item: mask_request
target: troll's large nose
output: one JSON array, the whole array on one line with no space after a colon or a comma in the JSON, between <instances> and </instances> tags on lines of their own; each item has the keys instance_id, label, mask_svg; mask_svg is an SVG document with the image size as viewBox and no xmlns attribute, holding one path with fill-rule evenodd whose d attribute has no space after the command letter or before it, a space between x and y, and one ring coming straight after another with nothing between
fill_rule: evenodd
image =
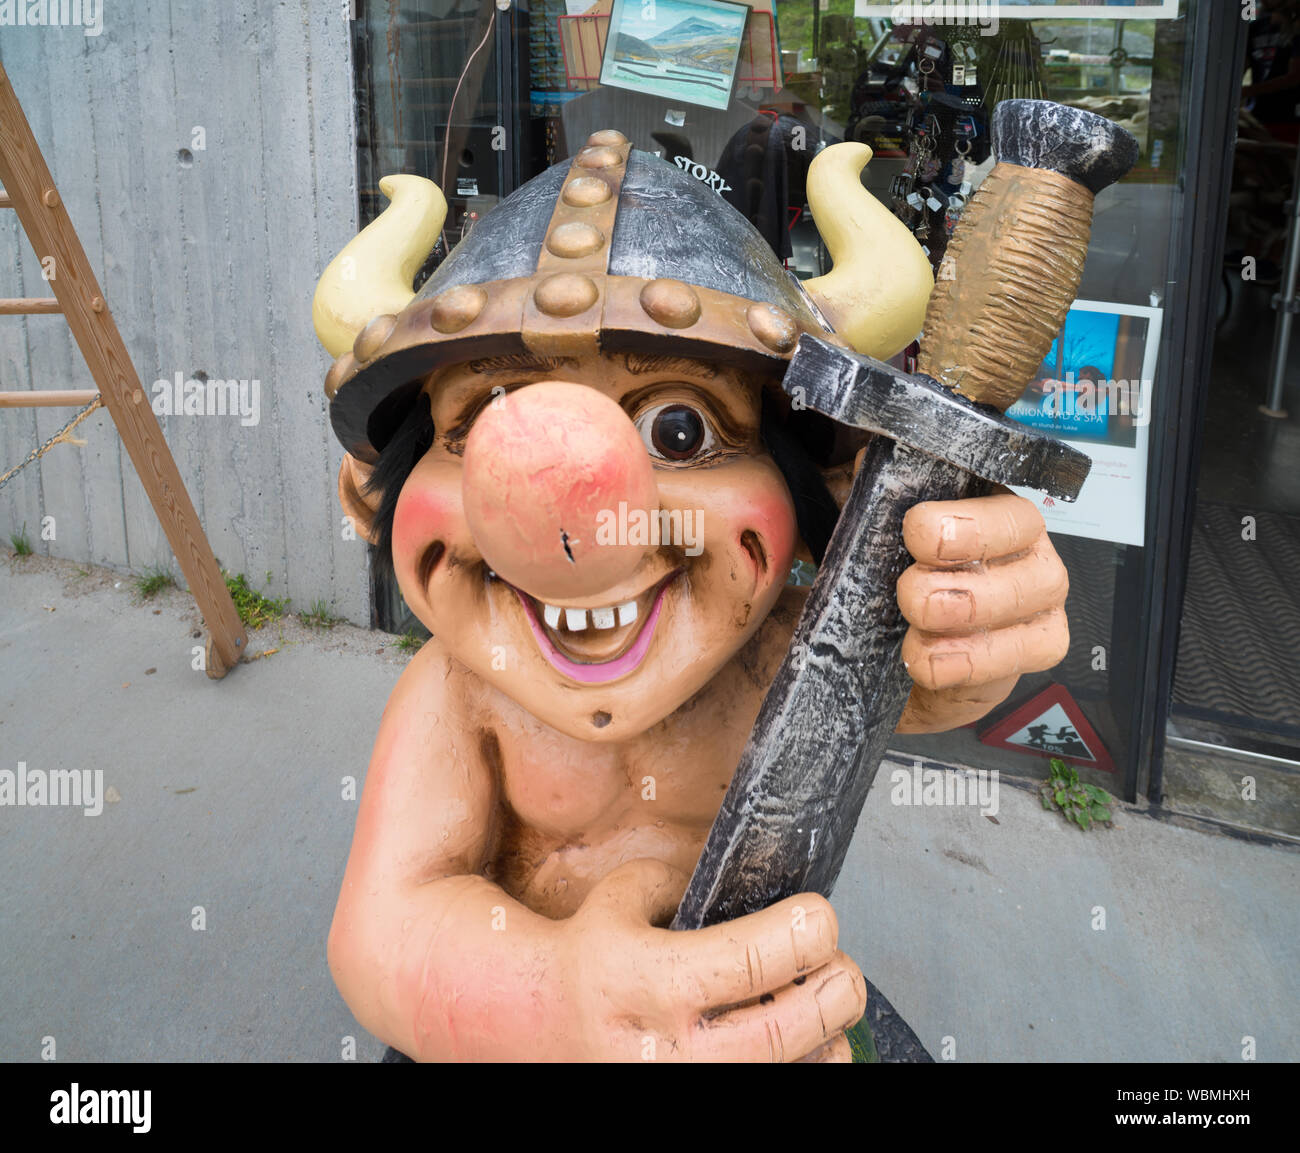
<instances>
[{"instance_id":1,"label":"troll's large nose","mask_svg":"<svg viewBox=\"0 0 1300 1153\"><path fill-rule=\"evenodd\" d=\"M646 550L620 542L610 528L619 522L619 505L652 511L658 508L657 486L649 456L634 426L619 405L592 387L562 382L539 382L496 398L477 416L466 443L463 460L463 504L470 528L485 560L501 578L543 600L577 599L607 589L630 576Z\"/></svg>"}]
</instances>

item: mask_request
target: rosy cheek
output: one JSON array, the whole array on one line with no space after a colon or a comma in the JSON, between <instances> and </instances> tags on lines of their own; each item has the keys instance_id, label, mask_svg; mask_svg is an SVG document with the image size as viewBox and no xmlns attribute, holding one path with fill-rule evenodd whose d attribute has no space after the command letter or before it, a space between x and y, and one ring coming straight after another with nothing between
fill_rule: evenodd
<instances>
[{"instance_id":1,"label":"rosy cheek","mask_svg":"<svg viewBox=\"0 0 1300 1153\"><path fill-rule=\"evenodd\" d=\"M748 530L758 534L766 552L769 569L777 568L783 577L793 557L797 535L797 525L791 500L783 489L765 486L755 486L757 490L747 494L744 504L736 510L735 529L734 535L739 536Z\"/></svg>"},{"instance_id":2,"label":"rosy cheek","mask_svg":"<svg viewBox=\"0 0 1300 1153\"><path fill-rule=\"evenodd\" d=\"M797 533L797 524L791 502L784 492L778 491L759 495L750 505L749 518L755 529L771 541L773 549L780 552L793 551Z\"/></svg>"},{"instance_id":3,"label":"rosy cheek","mask_svg":"<svg viewBox=\"0 0 1300 1153\"><path fill-rule=\"evenodd\" d=\"M393 555L396 563L414 566L427 547L434 541L447 542L455 533L456 526L463 523L459 486L421 476L417 472L410 477L402 489L395 512L393 528Z\"/></svg>"}]
</instances>

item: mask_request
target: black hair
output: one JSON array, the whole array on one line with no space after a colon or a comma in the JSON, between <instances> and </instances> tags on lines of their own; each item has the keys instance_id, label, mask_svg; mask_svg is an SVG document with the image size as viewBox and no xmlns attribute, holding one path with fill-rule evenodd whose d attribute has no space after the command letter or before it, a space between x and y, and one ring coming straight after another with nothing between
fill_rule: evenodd
<instances>
[{"instance_id":1,"label":"black hair","mask_svg":"<svg viewBox=\"0 0 1300 1153\"><path fill-rule=\"evenodd\" d=\"M839 509L825 483L818 459L826 459L833 440L833 431L823 417L813 412L787 413L768 391L763 390L760 435L784 479L791 494L800 536L808 548L816 564L820 565L839 516Z\"/></svg>"},{"instance_id":2,"label":"black hair","mask_svg":"<svg viewBox=\"0 0 1300 1153\"><path fill-rule=\"evenodd\" d=\"M391 578L393 574L392 535L395 512L400 492L409 476L434 441L434 428L427 394L421 391L416 395L410 410L382 449L364 488L368 494L380 493L380 501L373 523L375 543L374 562L379 571Z\"/></svg>"},{"instance_id":3,"label":"black hair","mask_svg":"<svg viewBox=\"0 0 1300 1153\"><path fill-rule=\"evenodd\" d=\"M799 532L817 564L821 563L840 511L824 482L817 460L826 450L827 430L820 427L813 413L799 413L803 420L790 419L774 398L764 389L762 404L760 435L787 484L793 500ZM426 393L418 393L410 411L382 449L365 487L367 493L382 494L374 520L376 566L390 577L393 573L392 530L398 497L408 477L433 442L434 428Z\"/></svg>"}]
</instances>

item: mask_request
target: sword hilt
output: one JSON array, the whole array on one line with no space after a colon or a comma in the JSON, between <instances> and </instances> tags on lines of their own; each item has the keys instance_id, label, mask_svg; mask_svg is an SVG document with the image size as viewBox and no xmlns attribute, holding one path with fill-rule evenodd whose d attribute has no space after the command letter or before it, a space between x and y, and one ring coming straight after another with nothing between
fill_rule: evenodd
<instances>
[{"instance_id":1,"label":"sword hilt","mask_svg":"<svg viewBox=\"0 0 1300 1153\"><path fill-rule=\"evenodd\" d=\"M1007 100L997 105L993 120L994 151L999 160L968 205L943 261L927 311L918 369L972 400L1005 409L1019 397L1056 338L1078 291L1089 244L1095 194L1125 174L1137 159L1139 145L1129 132L1093 113L1040 100Z\"/></svg>"}]
</instances>

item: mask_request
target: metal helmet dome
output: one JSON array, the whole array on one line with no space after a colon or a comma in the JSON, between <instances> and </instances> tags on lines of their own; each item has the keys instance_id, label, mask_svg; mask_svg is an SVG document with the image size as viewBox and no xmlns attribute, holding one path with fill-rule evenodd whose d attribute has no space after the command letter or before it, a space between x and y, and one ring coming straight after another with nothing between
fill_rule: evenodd
<instances>
[{"instance_id":1,"label":"metal helmet dome","mask_svg":"<svg viewBox=\"0 0 1300 1153\"><path fill-rule=\"evenodd\" d=\"M334 431L350 454L372 463L431 372L445 365L489 357L569 358L603 351L716 359L779 376L803 331L834 340L828 323L751 223L715 191L652 154L633 149L621 132L596 132L578 154L529 181L490 212L449 255L401 312L374 317L330 371L325 382Z\"/></svg>"}]
</instances>

